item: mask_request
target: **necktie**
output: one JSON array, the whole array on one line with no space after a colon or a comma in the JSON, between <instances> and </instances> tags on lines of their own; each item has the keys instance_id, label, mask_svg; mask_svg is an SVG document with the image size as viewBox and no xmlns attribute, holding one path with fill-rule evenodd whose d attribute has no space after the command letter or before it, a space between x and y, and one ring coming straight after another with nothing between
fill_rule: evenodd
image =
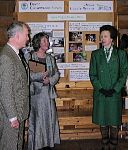
<instances>
[{"instance_id":1,"label":"necktie","mask_svg":"<svg viewBox=\"0 0 128 150\"><path fill-rule=\"evenodd\" d=\"M23 55L25 54L22 53L20 53L18 54L25 68L26 65L25 60L25 59Z\"/></svg>"},{"instance_id":2,"label":"necktie","mask_svg":"<svg viewBox=\"0 0 128 150\"><path fill-rule=\"evenodd\" d=\"M28 65L26 61L23 53L19 53L19 56L23 65L25 67L26 73L28 69Z\"/></svg>"},{"instance_id":3,"label":"necktie","mask_svg":"<svg viewBox=\"0 0 128 150\"><path fill-rule=\"evenodd\" d=\"M106 49L106 54L107 58L108 58L110 51L110 47L108 50L106 47L105 51Z\"/></svg>"},{"instance_id":4,"label":"necktie","mask_svg":"<svg viewBox=\"0 0 128 150\"><path fill-rule=\"evenodd\" d=\"M19 54L18 54L21 59L21 61L25 69L27 76L28 82L28 86L30 82L29 80L29 76L30 72L29 71L29 67L25 59L24 54L20 52Z\"/></svg>"}]
</instances>

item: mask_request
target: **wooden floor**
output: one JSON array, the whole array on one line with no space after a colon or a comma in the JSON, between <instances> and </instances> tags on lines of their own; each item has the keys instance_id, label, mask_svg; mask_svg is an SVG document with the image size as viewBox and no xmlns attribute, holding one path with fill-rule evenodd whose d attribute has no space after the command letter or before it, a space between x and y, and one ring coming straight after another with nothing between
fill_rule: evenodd
<instances>
[{"instance_id":1,"label":"wooden floor","mask_svg":"<svg viewBox=\"0 0 128 150\"><path fill-rule=\"evenodd\" d=\"M62 141L60 145L56 145L54 149L55 150L100 150L101 148L101 141L99 140L80 140L76 141ZM128 140L119 140L118 150L128 150Z\"/></svg>"},{"instance_id":2,"label":"wooden floor","mask_svg":"<svg viewBox=\"0 0 128 150\"><path fill-rule=\"evenodd\" d=\"M92 139L87 140L89 139L85 140L75 140L71 141L73 140L67 141L61 141L61 144L59 145L55 145L55 147L51 150L100 150L101 148L101 143L100 139L94 139L96 140ZM119 139L118 150L128 150L128 140L124 139ZM26 148L25 150L27 150Z\"/></svg>"}]
</instances>

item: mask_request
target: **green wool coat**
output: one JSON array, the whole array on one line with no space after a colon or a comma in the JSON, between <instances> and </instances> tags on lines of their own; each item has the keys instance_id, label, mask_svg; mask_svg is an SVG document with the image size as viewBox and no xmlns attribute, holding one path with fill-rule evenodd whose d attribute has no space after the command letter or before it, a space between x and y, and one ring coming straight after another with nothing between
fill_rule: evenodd
<instances>
[{"instance_id":1,"label":"green wool coat","mask_svg":"<svg viewBox=\"0 0 128 150\"><path fill-rule=\"evenodd\" d=\"M125 84L128 73L128 64L127 55L125 51L114 48L113 49L109 62L107 62L105 55L104 49L102 48L100 49L98 49L92 52L91 56L89 73L90 79L94 89L93 92L93 109L92 122L99 125L120 125L121 123L122 109L122 105L121 90L124 85ZM98 90L102 88L107 89L113 89L116 91L113 95L112 97L106 97L101 93Z\"/></svg>"}]
</instances>

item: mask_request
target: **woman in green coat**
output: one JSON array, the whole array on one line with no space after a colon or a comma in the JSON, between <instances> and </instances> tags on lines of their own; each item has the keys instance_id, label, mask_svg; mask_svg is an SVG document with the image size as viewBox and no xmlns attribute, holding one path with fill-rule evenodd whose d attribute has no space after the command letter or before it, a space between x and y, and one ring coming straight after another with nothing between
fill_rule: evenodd
<instances>
[{"instance_id":1,"label":"woman in green coat","mask_svg":"<svg viewBox=\"0 0 128 150\"><path fill-rule=\"evenodd\" d=\"M90 69L89 71L90 79L94 89L93 96L93 115L92 120L94 124L100 125L100 129L102 137L102 143L103 145L102 150L106 150L111 149L116 150L117 145L118 141L118 127L121 125L122 107L121 90L125 83L128 72L128 64L126 52L123 50L117 49L114 45L113 41L117 38L117 31L115 27L109 25L105 25L100 28L100 37L102 45L102 48L96 50L92 52L90 63Z\"/></svg>"}]
</instances>

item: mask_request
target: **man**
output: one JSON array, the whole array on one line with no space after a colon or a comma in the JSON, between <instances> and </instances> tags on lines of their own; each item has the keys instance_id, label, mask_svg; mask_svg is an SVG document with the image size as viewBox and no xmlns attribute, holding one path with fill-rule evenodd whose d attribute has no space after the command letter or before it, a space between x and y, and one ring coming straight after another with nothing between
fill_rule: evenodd
<instances>
[{"instance_id":1,"label":"man","mask_svg":"<svg viewBox=\"0 0 128 150\"><path fill-rule=\"evenodd\" d=\"M13 23L8 27L7 31L8 41L7 43L0 52L0 150L22 150L23 140L24 121L28 118L29 106L29 88L27 78L27 72L18 54L20 49L26 46L27 41L29 40L28 33L28 27L25 23L21 22L15 22L17 23Z\"/></svg>"}]
</instances>

